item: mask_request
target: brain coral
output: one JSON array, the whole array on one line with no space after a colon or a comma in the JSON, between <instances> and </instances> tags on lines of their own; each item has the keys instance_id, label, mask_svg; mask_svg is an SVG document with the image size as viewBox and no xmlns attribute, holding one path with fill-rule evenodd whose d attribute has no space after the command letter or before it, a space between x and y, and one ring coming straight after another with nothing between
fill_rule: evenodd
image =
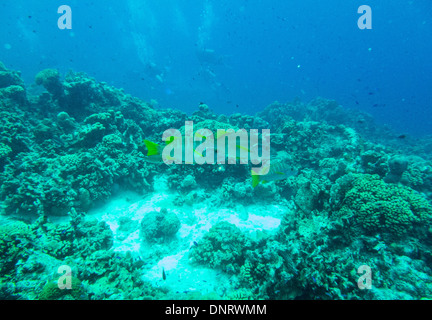
<instances>
[{"instance_id":1,"label":"brain coral","mask_svg":"<svg viewBox=\"0 0 432 320\"><path fill-rule=\"evenodd\" d=\"M59 289L58 283L53 281L47 283L42 289L39 295L39 300L78 300L84 298L84 291L82 286L81 281L74 277L72 277L71 289Z\"/></svg>"},{"instance_id":2,"label":"brain coral","mask_svg":"<svg viewBox=\"0 0 432 320\"><path fill-rule=\"evenodd\" d=\"M432 215L432 208L428 201L417 192L408 187L385 183L378 175L360 174L349 174L336 181L341 184L341 189L346 191L342 202L342 206L339 212L346 212L347 209L353 212L356 219L364 228L372 232L388 232L394 235L401 235L411 232L416 225L425 224L429 221Z\"/></svg>"},{"instance_id":3,"label":"brain coral","mask_svg":"<svg viewBox=\"0 0 432 320\"><path fill-rule=\"evenodd\" d=\"M154 211L147 213L144 217L141 222L140 232L140 236L148 241L153 242L159 242L164 240L175 235L180 228L181 224L179 219L176 214L164 208L159 211Z\"/></svg>"}]
</instances>

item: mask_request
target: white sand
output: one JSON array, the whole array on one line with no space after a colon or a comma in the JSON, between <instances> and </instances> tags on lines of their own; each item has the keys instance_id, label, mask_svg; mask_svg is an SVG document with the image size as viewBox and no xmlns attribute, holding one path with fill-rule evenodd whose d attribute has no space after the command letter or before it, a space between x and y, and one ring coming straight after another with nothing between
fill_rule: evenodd
<instances>
[{"instance_id":1,"label":"white sand","mask_svg":"<svg viewBox=\"0 0 432 320\"><path fill-rule=\"evenodd\" d=\"M264 230L270 233L276 231L283 215L287 209L287 205L259 205L243 206L246 214L240 215L232 209L224 208L215 208L209 204L201 203L193 207L185 205L180 207L175 206L171 203L175 196L165 189L159 190L144 198L130 192L125 192L115 197L105 205L90 211L88 215L104 221L109 225L114 234L114 251L130 251L134 254L142 257L142 253L151 248L139 238L139 230L132 230L127 237L118 237L119 217L127 217L138 222L149 212L165 208L177 214L181 222L181 227L172 243L167 245L168 254L145 270L143 278L150 281L157 286L163 286L180 293L188 292L197 290L203 294L214 291L220 293L222 287L228 288L229 276L224 274L220 271L190 264L188 258L188 253L191 247L218 221L228 221L247 233L252 233L258 230ZM162 269L165 270L166 280L162 280Z\"/></svg>"}]
</instances>

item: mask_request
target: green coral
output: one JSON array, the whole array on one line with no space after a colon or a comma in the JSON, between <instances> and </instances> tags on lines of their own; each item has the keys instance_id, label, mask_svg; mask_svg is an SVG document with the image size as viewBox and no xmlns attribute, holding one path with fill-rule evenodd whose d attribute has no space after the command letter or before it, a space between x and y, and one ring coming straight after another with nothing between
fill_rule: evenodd
<instances>
[{"instance_id":1,"label":"green coral","mask_svg":"<svg viewBox=\"0 0 432 320\"><path fill-rule=\"evenodd\" d=\"M10 85L10 86L6 88L0 89L0 98L3 99L11 99L20 103L21 103L25 102L26 98L26 92L23 86L17 85Z\"/></svg>"},{"instance_id":2,"label":"green coral","mask_svg":"<svg viewBox=\"0 0 432 320\"><path fill-rule=\"evenodd\" d=\"M104 222L99 222L96 220L86 220L78 223L79 217L76 217L76 223L63 223L55 225L50 223L44 223L38 231L38 237L39 241L32 246L42 252L59 259L63 259L73 254L79 254L84 257L90 254L88 249L97 250L108 250L113 245L113 235L108 225Z\"/></svg>"},{"instance_id":3,"label":"green coral","mask_svg":"<svg viewBox=\"0 0 432 320\"><path fill-rule=\"evenodd\" d=\"M39 300L70 300L68 299L78 300L84 298L84 291L82 286L81 281L74 277L72 277L71 282L71 289L60 289L57 281L51 281L46 284L42 289L41 293L39 295Z\"/></svg>"},{"instance_id":4,"label":"green coral","mask_svg":"<svg viewBox=\"0 0 432 320\"><path fill-rule=\"evenodd\" d=\"M63 111L57 114L57 119L56 119L59 126L64 130L69 131L77 127L78 125L73 117L70 117L68 113Z\"/></svg>"},{"instance_id":5,"label":"green coral","mask_svg":"<svg viewBox=\"0 0 432 320\"><path fill-rule=\"evenodd\" d=\"M107 154L115 158L119 156L123 156L123 141L121 136L117 134L107 134L109 135L105 135L102 139L102 143L105 148Z\"/></svg>"},{"instance_id":6,"label":"green coral","mask_svg":"<svg viewBox=\"0 0 432 320\"><path fill-rule=\"evenodd\" d=\"M1 62L0 69L0 88L6 88L10 86L16 85L20 86L24 89L24 84L21 78L20 77L20 72L8 70Z\"/></svg>"},{"instance_id":7,"label":"green coral","mask_svg":"<svg viewBox=\"0 0 432 320\"><path fill-rule=\"evenodd\" d=\"M214 225L197 244L190 252L189 257L194 262L205 264L213 268L219 268L229 273L238 273L243 265L245 260L244 257L244 251L247 250L248 244L246 236L234 225L225 221L221 221Z\"/></svg>"},{"instance_id":8,"label":"green coral","mask_svg":"<svg viewBox=\"0 0 432 320\"><path fill-rule=\"evenodd\" d=\"M4 65L4 64L0 62L0 100L6 101L6 99L10 99L15 101L19 103L24 103L26 100L26 92L24 83L20 77L20 72L8 70Z\"/></svg>"},{"instance_id":9,"label":"green coral","mask_svg":"<svg viewBox=\"0 0 432 320\"><path fill-rule=\"evenodd\" d=\"M352 174L348 180L345 176L344 181L351 180L350 188L345 194L343 201L344 205L341 209L343 211L349 209L354 213L357 220L364 228L372 232L389 232L395 235L400 235L408 233L412 231L414 226L427 223L432 215L432 208L426 199L418 193L410 188L399 185L389 184L380 179L378 175L360 174Z\"/></svg>"},{"instance_id":10,"label":"green coral","mask_svg":"<svg viewBox=\"0 0 432 320\"><path fill-rule=\"evenodd\" d=\"M15 221L1 225L0 226L0 256L2 257L0 260L0 275L5 275L11 273L16 267L16 263L20 260L26 260L29 255L29 249L32 245L32 241L34 236L30 227L24 222Z\"/></svg>"},{"instance_id":11,"label":"green coral","mask_svg":"<svg viewBox=\"0 0 432 320\"><path fill-rule=\"evenodd\" d=\"M82 127L82 128L79 133L79 137L80 137L75 146L79 146L89 148L94 147L97 143L101 142L101 141L105 134L106 129L101 123L97 122L90 125Z\"/></svg>"},{"instance_id":12,"label":"green coral","mask_svg":"<svg viewBox=\"0 0 432 320\"><path fill-rule=\"evenodd\" d=\"M0 160L1 160L6 157L12 152L12 150L9 146L5 144L0 142Z\"/></svg>"},{"instance_id":13,"label":"green coral","mask_svg":"<svg viewBox=\"0 0 432 320\"><path fill-rule=\"evenodd\" d=\"M109 126L109 124L113 122L114 115L113 112L103 112L101 113L93 114L86 118L84 121L85 124L91 124L100 123L104 125L105 126Z\"/></svg>"}]
</instances>

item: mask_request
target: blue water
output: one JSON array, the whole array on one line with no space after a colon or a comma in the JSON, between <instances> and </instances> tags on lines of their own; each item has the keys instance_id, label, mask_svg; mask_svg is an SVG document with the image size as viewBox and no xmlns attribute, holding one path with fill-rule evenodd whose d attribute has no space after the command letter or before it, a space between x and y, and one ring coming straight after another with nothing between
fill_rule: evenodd
<instances>
[{"instance_id":1,"label":"blue water","mask_svg":"<svg viewBox=\"0 0 432 320\"><path fill-rule=\"evenodd\" d=\"M398 132L419 135L432 134L432 94L430 88L432 81L432 40L432 9L428 0L410 1L352 1L334 0L322 2L309 0L277 1L171 1L167 0L149 1L84 1L68 0L63 3L71 6L73 21L72 30L59 30L57 24L59 3L52 1L41 2L24 0L0 2L0 59L12 69L21 70L24 81L32 83L37 72L45 68L58 68L63 74L70 70L83 71L96 79L124 89L128 93L146 100L156 99L161 107L172 107L188 112L195 110L200 102L205 102L218 113L255 113L274 101L287 102L297 97L306 102L318 96L337 100L343 107L360 109L372 114L379 124L388 124ZM372 30L360 30L357 25L359 5L368 4L372 9Z\"/></svg>"},{"instance_id":2,"label":"blue water","mask_svg":"<svg viewBox=\"0 0 432 320\"><path fill-rule=\"evenodd\" d=\"M432 60L432 10L429 1L331 1L188 0L56 1L4 0L0 2L0 299L84 299L223 300L432 299ZM227 148L230 159L235 145L241 163L212 164ZM71 29L61 29L59 5L71 7ZM371 29L360 29L362 4L371 6ZM167 149L170 156L184 155L184 163L166 164ZM262 143L254 143L252 127L262 130ZM234 127L240 144L225 143ZM179 140L167 146L164 141L171 133ZM62 280L72 282L67 291ZM266 151L272 162L264 161Z\"/></svg>"}]
</instances>

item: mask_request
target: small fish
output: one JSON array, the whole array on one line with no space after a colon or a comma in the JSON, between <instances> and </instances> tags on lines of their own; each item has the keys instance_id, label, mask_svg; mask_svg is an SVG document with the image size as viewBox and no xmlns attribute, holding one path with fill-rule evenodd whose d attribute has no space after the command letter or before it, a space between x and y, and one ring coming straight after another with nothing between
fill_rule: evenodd
<instances>
[{"instance_id":1,"label":"small fish","mask_svg":"<svg viewBox=\"0 0 432 320\"><path fill-rule=\"evenodd\" d=\"M164 268L162 268L162 279L165 280L166 280L166 274L164 270Z\"/></svg>"},{"instance_id":2,"label":"small fish","mask_svg":"<svg viewBox=\"0 0 432 320\"><path fill-rule=\"evenodd\" d=\"M400 139L405 139L406 137L406 135L404 134L400 135L397 137Z\"/></svg>"}]
</instances>

